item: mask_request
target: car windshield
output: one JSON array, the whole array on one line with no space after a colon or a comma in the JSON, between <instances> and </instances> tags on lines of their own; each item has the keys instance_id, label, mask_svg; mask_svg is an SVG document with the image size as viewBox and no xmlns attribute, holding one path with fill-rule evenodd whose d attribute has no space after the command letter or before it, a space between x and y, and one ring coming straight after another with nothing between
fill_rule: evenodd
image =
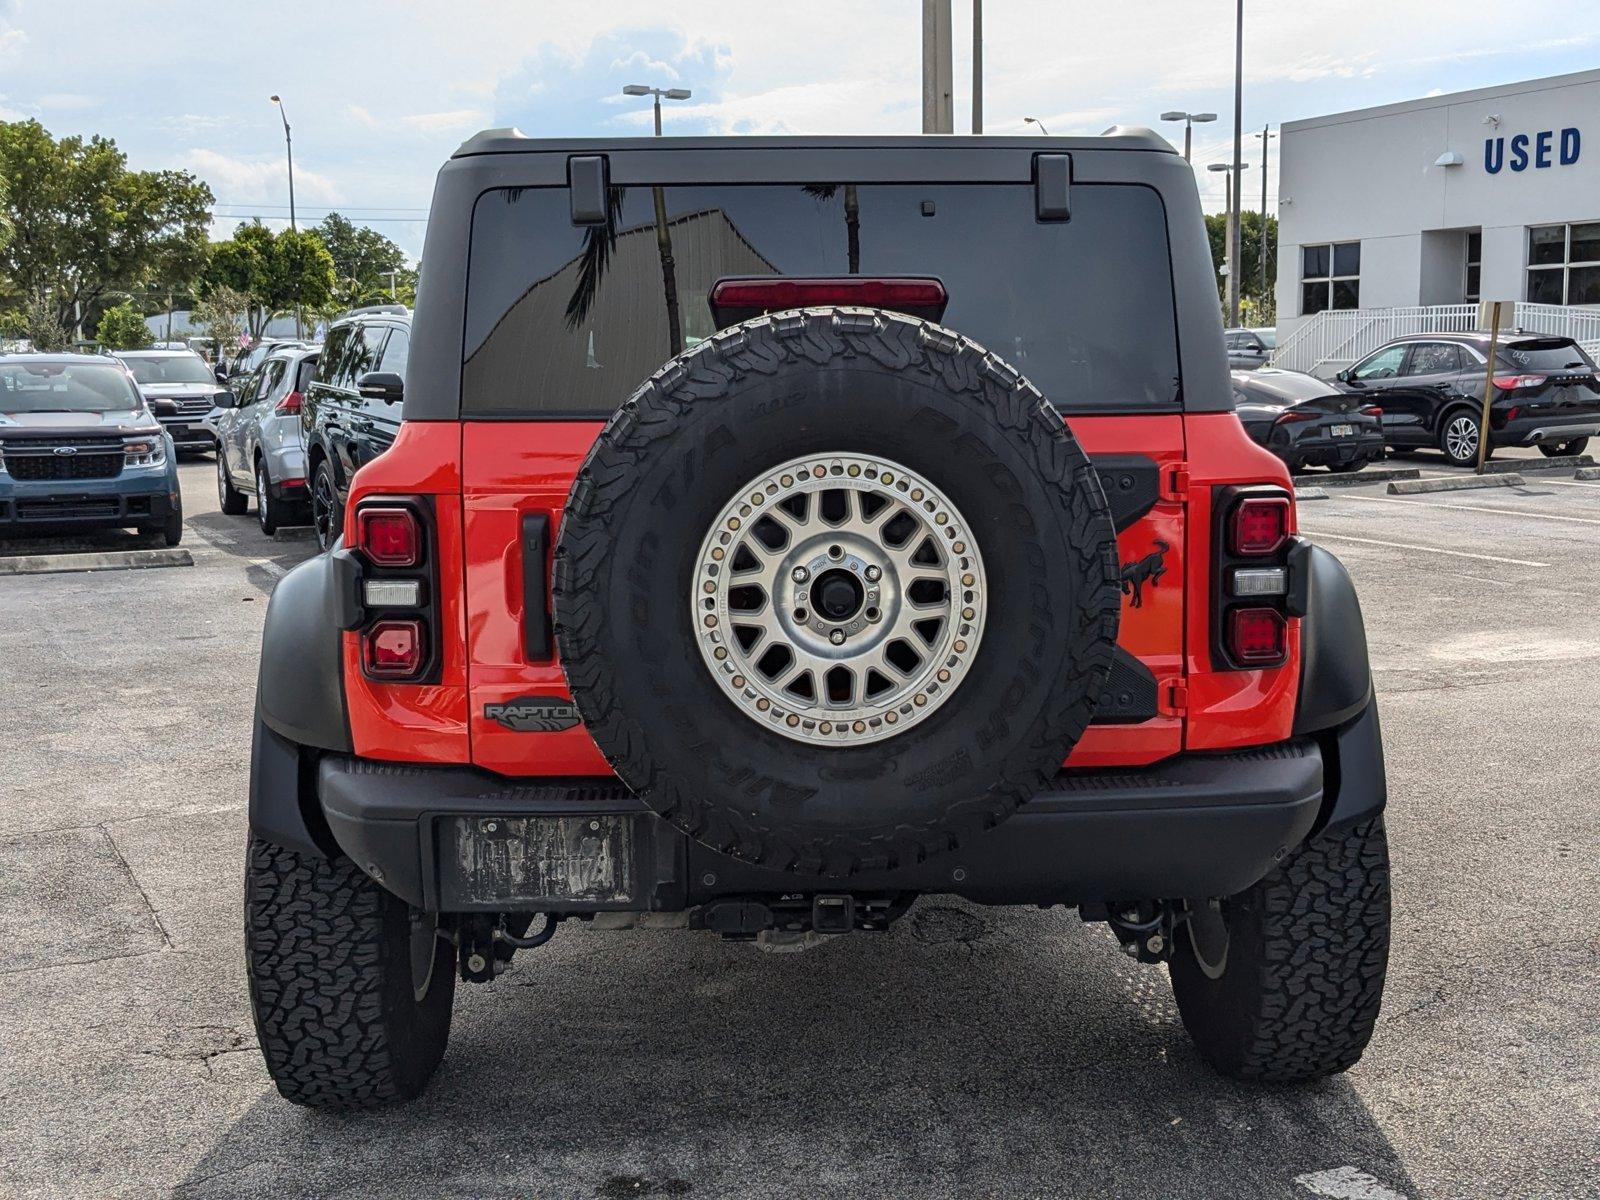
<instances>
[{"instance_id":1,"label":"car windshield","mask_svg":"<svg viewBox=\"0 0 1600 1200\"><path fill-rule=\"evenodd\" d=\"M69 364L57 362L0 364L0 412L9 414L51 412L85 412L100 413L135 410L140 406L140 401L128 377L120 367L102 359Z\"/></svg>"},{"instance_id":2,"label":"car windshield","mask_svg":"<svg viewBox=\"0 0 1600 1200\"><path fill-rule=\"evenodd\" d=\"M1594 365L1576 343L1564 339L1514 343L1501 350L1502 360L1511 364L1515 369L1529 371L1594 370Z\"/></svg>"},{"instance_id":3,"label":"car windshield","mask_svg":"<svg viewBox=\"0 0 1600 1200\"><path fill-rule=\"evenodd\" d=\"M178 354L171 357L127 357L120 360L125 364L139 384L147 386L169 384L214 383L213 371L198 357L191 354Z\"/></svg>"},{"instance_id":4,"label":"car windshield","mask_svg":"<svg viewBox=\"0 0 1600 1200\"><path fill-rule=\"evenodd\" d=\"M1258 328L1253 331L1263 346L1269 350L1276 349L1276 328Z\"/></svg>"}]
</instances>

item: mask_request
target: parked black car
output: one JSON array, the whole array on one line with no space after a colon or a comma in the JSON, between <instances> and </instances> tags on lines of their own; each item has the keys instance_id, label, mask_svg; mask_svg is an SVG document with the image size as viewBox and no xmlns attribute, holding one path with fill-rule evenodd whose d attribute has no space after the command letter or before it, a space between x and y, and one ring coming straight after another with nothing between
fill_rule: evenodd
<instances>
[{"instance_id":1,"label":"parked black car","mask_svg":"<svg viewBox=\"0 0 1600 1200\"><path fill-rule=\"evenodd\" d=\"M1416 334L1393 340L1335 377L1339 389L1381 407L1385 444L1397 450L1437 446L1453 464L1468 465L1476 462L1490 335L1486 332ZM1590 436L1600 435L1600 387L1594 363L1573 339L1532 334L1503 335L1497 350L1490 415L1489 453L1506 446L1536 446L1548 456L1582 453Z\"/></svg>"},{"instance_id":2,"label":"parked black car","mask_svg":"<svg viewBox=\"0 0 1600 1200\"><path fill-rule=\"evenodd\" d=\"M1232 371L1232 383L1238 414L1250 438L1270 450L1296 472L1306 465L1325 466L1336 472L1350 472L1384 458L1384 437L1381 426L1381 410L1357 396L1344 394L1334 385L1310 375L1271 368Z\"/></svg>"},{"instance_id":3,"label":"parked black car","mask_svg":"<svg viewBox=\"0 0 1600 1200\"><path fill-rule=\"evenodd\" d=\"M301 410L310 478L311 512L320 547L329 549L342 531L343 510L351 478L359 468L392 445L400 427L404 377L409 349L410 315L404 308L387 307L358 311L334 322L328 331Z\"/></svg>"}]
</instances>

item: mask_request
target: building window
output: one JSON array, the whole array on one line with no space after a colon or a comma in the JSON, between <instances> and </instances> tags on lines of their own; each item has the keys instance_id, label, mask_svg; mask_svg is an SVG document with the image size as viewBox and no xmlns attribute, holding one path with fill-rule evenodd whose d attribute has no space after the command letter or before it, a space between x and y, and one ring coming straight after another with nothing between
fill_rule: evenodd
<instances>
[{"instance_id":1,"label":"building window","mask_svg":"<svg viewBox=\"0 0 1600 1200\"><path fill-rule=\"evenodd\" d=\"M1357 309L1359 305L1360 242L1308 245L1302 247L1302 315L1311 315L1329 309Z\"/></svg>"},{"instance_id":2,"label":"building window","mask_svg":"<svg viewBox=\"0 0 1600 1200\"><path fill-rule=\"evenodd\" d=\"M1469 303L1476 303L1480 300L1481 282L1482 231L1467 233L1464 300Z\"/></svg>"},{"instance_id":3,"label":"building window","mask_svg":"<svg viewBox=\"0 0 1600 1200\"><path fill-rule=\"evenodd\" d=\"M1527 301L1537 303L1580 305L1600 304L1600 222L1530 227L1528 244Z\"/></svg>"}]
</instances>

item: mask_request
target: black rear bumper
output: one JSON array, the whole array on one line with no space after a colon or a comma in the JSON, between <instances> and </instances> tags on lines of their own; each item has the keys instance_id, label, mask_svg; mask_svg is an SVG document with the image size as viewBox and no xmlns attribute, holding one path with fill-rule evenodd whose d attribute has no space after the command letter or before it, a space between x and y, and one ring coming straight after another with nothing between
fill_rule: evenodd
<instances>
[{"instance_id":1,"label":"black rear bumper","mask_svg":"<svg viewBox=\"0 0 1600 1200\"><path fill-rule=\"evenodd\" d=\"M957 894L981 903L1069 904L1232 895L1248 887L1332 815L1338 783L1365 794L1344 796L1337 819L1384 803L1374 707L1345 730L1239 752L1182 755L1149 768L1064 772L1009 820L962 850L921 864L839 880L804 878L752 866L694 842L652 814L616 780L511 780L467 767L410 766L329 754L320 757L314 782L321 813L338 848L390 890L417 907L442 911L680 911L718 899L823 892ZM632 818L620 824L630 879L626 898L601 900L507 894L502 878L487 883L463 872L457 838L460 829L499 829L526 817L612 817ZM1377 763L1329 767L1350 735L1363 755L1376 750Z\"/></svg>"}]
</instances>

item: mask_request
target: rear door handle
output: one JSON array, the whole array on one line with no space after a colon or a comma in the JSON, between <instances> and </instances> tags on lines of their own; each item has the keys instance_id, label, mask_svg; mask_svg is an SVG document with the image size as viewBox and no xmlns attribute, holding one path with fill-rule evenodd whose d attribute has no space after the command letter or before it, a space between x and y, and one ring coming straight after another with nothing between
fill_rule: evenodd
<instances>
[{"instance_id":1,"label":"rear door handle","mask_svg":"<svg viewBox=\"0 0 1600 1200\"><path fill-rule=\"evenodd\" d=\"M551 620L548 608L548 566L549 516L544 513L524 513L521 519L520 537L521 541L523 604L523 644L525 659L530 662L547 661L553 656Z\"/></svg>"}]
</instances>

